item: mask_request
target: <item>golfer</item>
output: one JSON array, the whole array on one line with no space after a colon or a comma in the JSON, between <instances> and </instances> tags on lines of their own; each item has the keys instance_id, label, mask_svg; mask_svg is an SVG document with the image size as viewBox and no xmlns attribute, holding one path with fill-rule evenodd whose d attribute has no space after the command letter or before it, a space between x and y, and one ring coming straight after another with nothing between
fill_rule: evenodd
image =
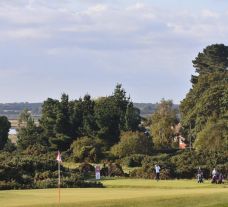
<instances>
[{"instance_id":1,"label":"golfer","mask_svg":"<svg viewBox=\"0 0 228 207\"><path fill-rule=\"evenodd\" d=\"M156 164L155 166L156 178L157 182L160 178L160 166Z\"/></svg>"}]
</instances>

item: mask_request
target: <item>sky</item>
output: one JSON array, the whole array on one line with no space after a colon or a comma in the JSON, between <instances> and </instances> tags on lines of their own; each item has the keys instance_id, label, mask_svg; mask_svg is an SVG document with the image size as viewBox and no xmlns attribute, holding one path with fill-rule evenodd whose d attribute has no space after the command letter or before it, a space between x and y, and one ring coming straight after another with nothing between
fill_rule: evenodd
<instances>
[{"instance_id":1,"label":"sky","mask_svg":"<svg viewBox=\"0 0 228 207\"><path fill-rule=\"evenodd\" d=\"M190 79L195 70L192 66L192 61L206 46L217 43L228 44L228 0L193 0L189 1L179 0L0 0L0 103L17 102L42 102L49 97L59 99L62 93L67 93L71 99L77 99L89 93L93 98L111 95L117 83L121 83L133 102L157 103L163 98L172 100L177 104L182 101L191 87Z\"/></svg>"}]
</instances>

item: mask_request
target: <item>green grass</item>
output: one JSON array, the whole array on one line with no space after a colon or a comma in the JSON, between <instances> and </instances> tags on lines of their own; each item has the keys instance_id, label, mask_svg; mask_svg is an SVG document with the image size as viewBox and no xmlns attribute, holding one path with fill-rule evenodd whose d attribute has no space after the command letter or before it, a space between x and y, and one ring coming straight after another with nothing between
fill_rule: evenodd
<instances>
[{"instance_id":1,"label":"green grass","mask_svg":"<svg viewBox=\"0 0 228 207\"><path fill-rule=\"evenodd\" d=\"M185 180L175 181L161 181L157 182L153 180L121 179L109 180L102 181L106 187L101 189L90 188L88 189L61 189L61 199L62 207L120 207L193 207L228 207L228 185L213 185L208 182L203 184L198 184L194 181ZM27 206L32 207L53 207L58 206L57 203L58 198L57 189L46 189L44 190L22 190L0 191L0 207L25 207Z\"/></svg>"}]
</instances>

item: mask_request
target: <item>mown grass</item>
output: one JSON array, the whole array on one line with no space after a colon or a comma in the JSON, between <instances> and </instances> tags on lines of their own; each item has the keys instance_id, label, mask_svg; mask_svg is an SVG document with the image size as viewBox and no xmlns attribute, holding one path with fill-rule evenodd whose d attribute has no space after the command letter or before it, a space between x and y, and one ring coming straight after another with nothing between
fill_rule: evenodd
<instances>
[{"instance_id":1,"label":"mown grass","mask_svg":"<svg viewBox=\"0 0 228 207\"><path fill-rule=\"evenodd\" d=\"M102 181L106 187L101 189L90 188L88 189L61 189L61 206L64 207L93 207L161 207L188 207L192 206L201 207L228 207L228 185L213 185L208 182L203 184L198 184L194 181L185 180L173 181L161 181L157 182L153 180L121 179L116 180L108 180ZM24 207L28 206L33 207L53 207L58 206L57 204L58 198L57 189L47 189L43 190L22 190L0 191L0 207Z\"/></svg>"}]
</instances>

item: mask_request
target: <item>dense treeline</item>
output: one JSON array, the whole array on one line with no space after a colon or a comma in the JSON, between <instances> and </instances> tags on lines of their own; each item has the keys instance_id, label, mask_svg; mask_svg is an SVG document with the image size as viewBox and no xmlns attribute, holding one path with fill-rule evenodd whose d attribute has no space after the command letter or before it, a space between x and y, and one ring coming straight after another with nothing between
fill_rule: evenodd
<instances>
[{"instance_id":1,"label":"dense treeline","mask_svg":"<svg viewBox=\"0 0 228 207\"><path fill-rule=\"evenodd\" d=\"M192 87L180 106L181 115L171 101L162 99L151 116L147 118L140 117L140 110L135 107L120 84L117 84L112 95L93 99L87 94L82 98L75 100L69 100L68 94L62 94L60 101L49 97L42 105L42 113L37 125L28 110L23 111L18 120L18 130L16 147L6 138L10 125L6 117L0 117L0 142L1 156L17 157L23 155L21 160L22 164L27 157L31 156L30 162L32 169L30 173L4 157L2 166L4 170L0 172L0 182L17 182L9 188L16 185L35 188L43 186L37 182L37 173L42 173L50 175L47 179L54 176L53 169L47 167L49 163L45 164L43 158L54 159L56 150L63 152L63 159L67 161L84 163L86 170L78 171L83 173L77 177L83 186L83 177L88 170L93 173L94 168L87 163L105 163L102 169L103 175L125 176L120 164L138 168L126 176L149 178L153 177L154 164L158 163L162 166L161 177L165 179L172 178L191 178L195 176L196 169L200 166L205 171L205 177L209 178L211 169L215 167L227 177L228 173L228 83L228 47L222 44L210 45L193 60L193 65L196 69L196 75L192 76ZM69 169L63 169L70 183L79 183ZM6 174L11 168L18 169L17 177L10 181ZM178 150L179 141L184 138L187 145L186 150ZM34 165L38 161L47 170L40 172L34 169ZM33 180L32 185L25 185L23 180L28 177ZM38 160L34 157L43 155L42 159ZM4 151L13 153L6 155ZM52 183L45 187L53 187ZM66 186L77 186L70 184Z\"/></svg>"},{"instance_id":2,"label":"dense treeline","mask_svg":"<svg viewBox=\"0 0 228 207\"><path fill-rule=\"evenodd\" d=\"M181 102L180 109L182 120L181 120L184 130L184 132L187 138L191 138L194 143L194 147L198 150L216 151L223 150L228 150L228 69L228 47L222 44L218 44L209 46L193 60L193 65L196 69L197 75L192 76L192 88L187 95L185 99Z\"/></svg>"},{"instance_id":3,"label":"dense treeline","mask_svg":"<svg viewBox=\"0 0 228 207\"><path fill-rule=\"evenodd\" d=\"M73 142L83 137L86 137L90 139L98 139L107 146L111 146L119 141L120 131L137 131L141 120L139 110L133 106L133 104L127 96L125 91L119 83L115 89L113 95L100 98L95 100L91 99L90 95L85 95L83 99L75 100L70 101L68 95L63 94L60 101L49 98L42 104L42 114L37 127L32 118L26 110L20 117L22 123L18 133L18 147L24 151L29 146L39 144L46 147L50 150L54 151L59 150L64 151L68 150Z\"/></svg>"}]
</instances>

